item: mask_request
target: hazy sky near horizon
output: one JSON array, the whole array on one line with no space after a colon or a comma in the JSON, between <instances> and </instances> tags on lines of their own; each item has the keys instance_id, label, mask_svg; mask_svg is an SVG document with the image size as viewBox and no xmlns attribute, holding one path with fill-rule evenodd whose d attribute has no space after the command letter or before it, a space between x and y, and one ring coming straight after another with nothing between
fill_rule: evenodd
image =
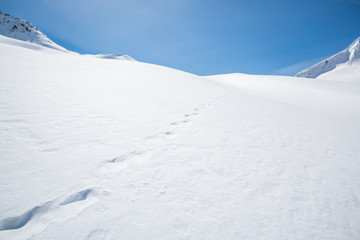
<instances>
[{"instance_id":1,"label":"hazy sky near horizon","mask_svg":"<svg viewBox=\"0 0 360 240\"><path fill-rule=\"evenodd\" d=\"M291 75L319 61L344 49L360 35L360 0L301 0L297 1L273 0L109 0L0 0L0 11L19 17L31 22L55 42L68 49L82 53L125 53L140 61L168 66L200 75L205 75L238 72L256 74L272 74Z\"/></svg>"}]
</instances>

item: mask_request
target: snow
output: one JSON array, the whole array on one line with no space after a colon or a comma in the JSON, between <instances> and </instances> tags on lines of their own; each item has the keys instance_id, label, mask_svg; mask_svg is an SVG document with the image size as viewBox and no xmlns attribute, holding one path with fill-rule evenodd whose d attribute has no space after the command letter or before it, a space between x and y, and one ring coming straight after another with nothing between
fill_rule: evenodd
<instances>
[{"instance_id":1,"label":"snow","mask_svg":"<svg viewBox=\"0 0 360 240\"><path fill-rule=\"evenodd\" d=\"M128 55L124 54L96 54L95 56L99 58L106 59L110 59L123 60L136 61L136 60Z\"/></svg>"},{"instance_id":2,"label":"snow","mask_svg":"<svg viewBox=\"0 0 360 240\"><path fill-rule=\"evenodd\" d=\"M202 77L165 67L133 61L113 61L92 56L60 51L34 44L0 36L0 192L0 239L250 239L360 239L360 229L360 82L338 81L289 77L233 74Z\"/></svg>"},{"instance_id":3,"label":"snow","mask_svg":"<svg viewBox=\"0 0 360 240\"><path fill-rule=\"evenodd\" d=\"M333 70L325 73L319 76L318 79L331 80L338 81L359 82L360 82L360 60L349 63L340 64Z\"/></svg>"},{"instance_id":4,"label":"snow","mask_svg":"<svg viewBox=\"0 0 360 240\"><path fill-rule=\"evenodd\" d=\"M297 78L298 77L317 78L316 77L322 78L321 75L334 70L337 70L338 67L342 68L345 66L351 66L353 62L360 61L360 37L354 41L351 45L344 50L336 54L331 57L320 62L311 67L296 74ZM359 80L360 73L358 70L355 75L357 75L356 80ZM350 76L350 79L348 76L345 80L349 79L351 82L355 76Z\"/></svg>"},{"instance_id":5,"label":"snow","mask_svg":"<svg viewBox=\"0 0 360 240\"><path fill-rule=\"evenodd\" d=\"M50 39L31 23L17 17L14 17L8 14L3 14L5 13L0 12L0 33L1 35L37 44L43 46L61 51L67 51L66 49L56 44L52 41Z\"/></svg>"},{"instance_id":6,"label":"snow","mask_svg":"<svg viewBox=\"0 0 360 240\"><path fill-rule=\"evenodd\" d=\"M29 22L25 20L0 12L0 36L3 35L0 39L3 42L7 41L7 44L14 44L28 48L35 49L43 51L47 51L46 49L38 47L37 45L43 46L52 49L64 52L70 53L71 52L62 47L56 44L52 41L43 33L39 29ZM96 55L84 54L90 56L94 56L99 58L106 59L126 60L135 61L135 59L125 54L94 54ZM20 41L13 41L13 39L22 40ZM11 38L11 40L7 40L5 37ZM33 44L26 44L28 43L35 43Z\"/></svg>"}]
</instances>

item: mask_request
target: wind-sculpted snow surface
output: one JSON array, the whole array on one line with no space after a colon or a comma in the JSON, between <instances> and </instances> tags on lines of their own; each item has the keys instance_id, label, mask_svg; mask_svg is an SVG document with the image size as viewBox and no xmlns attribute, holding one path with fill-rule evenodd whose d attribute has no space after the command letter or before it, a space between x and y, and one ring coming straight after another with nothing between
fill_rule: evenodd
<instances>
[{"instance_id":1,"label":"wind-sculpted snow surface","mask_svg":"<svg viewBox=\"0 0 360 240\"><path fill-rule=\"evenodd\" d=\"M345 76L338 75L339 79L338 80L347 81L360 81L360 73L359 69L360 61L360 37L354 41L349 47L342 51L336 54L331 57L320 62L311 67L300 72L295 75L298 77L315 78L319 77L320 78L324 78L320 75L337 70L338 67L342 68L352 68L352 72L354 69L351 64L357 65L357 69L355 74L345 74ZM336 80L336 77L330 80Z\"/></svg>"},{"instance_id":2,"label":"wind-sculpted snow surface","mask_svg":"<svg viewBox=\"0 0 360 240\"><path fill-rule=\"evenodd\" d=\"M355 82L326 81L302 78L237 74L201 77L169 68L133 61L113 61L52 50L0 36L0 203L0 239L215 239L360 239L360 86Z\"/></svg>"}]
</instances>

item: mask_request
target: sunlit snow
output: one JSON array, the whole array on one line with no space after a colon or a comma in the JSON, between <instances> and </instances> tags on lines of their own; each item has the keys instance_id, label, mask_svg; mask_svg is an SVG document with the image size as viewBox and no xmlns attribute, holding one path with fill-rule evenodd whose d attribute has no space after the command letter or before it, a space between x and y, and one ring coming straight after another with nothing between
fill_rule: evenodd
<instances>
[{"instance_id":1,"label":"sunlit snow","mask_svg":"<svg viewBox=\"0 0 360 240\"><path fill-rule=\"evenodd\" d=\"M0 36L0 223L0 239L275 239L360 239L360 82L356 82L290 77L229 74L203 77L165 67L133 61L125 61L61 51L27 42Z\"/></svg>"}]
</instances>

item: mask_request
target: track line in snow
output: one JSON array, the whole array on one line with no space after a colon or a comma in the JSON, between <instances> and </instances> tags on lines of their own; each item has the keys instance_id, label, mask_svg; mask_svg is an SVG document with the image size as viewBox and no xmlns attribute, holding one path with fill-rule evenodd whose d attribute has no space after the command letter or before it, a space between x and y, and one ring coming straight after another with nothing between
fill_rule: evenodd
<instances>
[{"instance_id":1,"label":"track line in snow","mask_svg":"<svg viewBox=\"0 0 360 240\"><path fill-rule=\"evenodd\" d=\"M95 229L90 232L86 237L85 240L98 240L102 239L102 240L107 238L108 234L106 230L99 228L100 229Z\"/></svg>"},{"instance_id":2,"label":"track line in snow","mask_svg":"<svg viewBox=\"0 0 360 240\"><path fill-rule=\"evenodd\" d=\"M23 213L17 216L10 217L6 218L0 220L0 231L13 230L20 229L26 225L36 216L46 215L49 211L53 212L65 207L70 204L78 202L87 200L90 194L95 193L94 196L98 192L93 189L95 188L87 188L77 192L65 197L60 197L42 204L38 205ZM73 208L83 209L83 206L78 206ZM102 194L106 194L106 191L102 191L101 195ZM74 214L74 211L71 211L71 214ZM76 215L76 210L75 213Z\"/></svg>"},{"instance_id":3,"label":"track line in snow","mask_svg":"<svg viewBox=\"0 0 360 240\"><path fill-rule=\"evenodd\" d=\"M147 159L151 156L151 152L153 148L152 145L156 143L165 141L170 137L174 137L178 131L185 126L195 120L195 118L200 116L202 111L214 104L220 99L216 98L206 103L202 103L199 107L195 107L189 112L183 114L183 118L176 121L170 122L168 125L171 129L166 130L156 134L148 136L144 138L137 141L138 148L127 153L122 154L113 158L114 159L102 161L99 167L102 167L101 172L116 172L125 168L128 167L131 162L137 159L141 159L143 161ZM114 164L119 164L122 166L114 166ZM105 165L109 165L110 163L111 167Z\"/></svg>"},{"instance_id":4,"label":"track line in snow","mask_svg":"<svg viewBox=\"0 0 360 240\"><path fill-rule=\"evenodd\" d=\"M0 220L0 231L10 230L19 229L26 225L35 215L41 212L46 211L47 206L48 208L49 203L45 203L45 204L38 206L36 206L22 214L18 216L5 218L5 219Z\"/></svg>"},{"instance_id":5,"label":"track line in snow","mask_svg":"<svg viewBox=\"0 0 360 240\"><path fill-rule=\"evenodd\" d=\"M82 201L86 200L89 194L94 191L92 188L88 188L88 189L83 190L72 195L71 195L68 197L63 201L59 203L60 206L64 206L75 202Z\"/></svg>"}]
</instances>

